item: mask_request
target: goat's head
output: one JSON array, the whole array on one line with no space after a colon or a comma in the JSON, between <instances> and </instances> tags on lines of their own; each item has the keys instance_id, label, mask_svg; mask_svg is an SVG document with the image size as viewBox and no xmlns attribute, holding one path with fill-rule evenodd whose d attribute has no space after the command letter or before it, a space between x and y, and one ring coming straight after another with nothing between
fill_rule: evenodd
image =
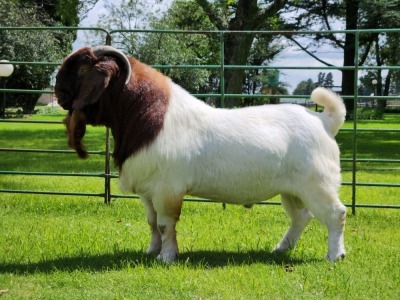
<instances>
[{"instance_id":1,"label":"goat's head","mask_svg":"<svg viewBox=\"0 0 400 300\"><path fill-rule=\"evenodd\" d=\"M60 68L56 77L55 93L60 105L69 112L64 121L67 129L69 146L77 151L78 156L82 158L87 157L87 153L82 143L83 136L84 136L87 122L91 123L89 113L97 105L103 94L113 81L123 81L122 84L128 84L131 77L131 66L127 57L121 51L109 46L99 46L94 48L86 47L78 50L67 57Z\"/></svg>"}]
</instances>

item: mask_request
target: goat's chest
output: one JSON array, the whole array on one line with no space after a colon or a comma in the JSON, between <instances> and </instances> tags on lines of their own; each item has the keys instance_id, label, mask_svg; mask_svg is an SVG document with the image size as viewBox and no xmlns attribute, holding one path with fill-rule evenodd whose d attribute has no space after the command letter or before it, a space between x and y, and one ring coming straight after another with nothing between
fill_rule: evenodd
<instances>
[{"instance_id":1,"label":"goat's chest","mask_svg":"<svg viewBox=\"0 0 400 300\"><path fill-rule=\"evenodd\" d=\"M156 162L141 154L137 154L127 158L120 169L119 178L120 189L125 192L134 193L141 193L145 188L146 184L154 173L156 169Z\"/></svg>"}]
</instances>

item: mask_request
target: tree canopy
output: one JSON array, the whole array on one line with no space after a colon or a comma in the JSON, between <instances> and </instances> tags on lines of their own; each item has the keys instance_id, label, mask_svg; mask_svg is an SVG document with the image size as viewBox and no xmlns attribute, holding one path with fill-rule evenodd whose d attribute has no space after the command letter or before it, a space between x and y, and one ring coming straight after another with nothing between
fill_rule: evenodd
<instances>
[{"instance_id":1,"label":"tree canopy","mask_svg":"<svg viewBox=\"0 0 400 300\"><path fill-rule=\"evenodd\" d=\"M192 0L188 1L173 1L169 10L160 18L146 18L151 20L148 24L150 28L161 29L206 30L238 30L279 29L280 21L278 11L285 5L286 1L267 1L260 3L254 0L248 1L203 1ZM113 43L146 62L153 64L221 64L220 57L220 36L215 34L201 35L176 35L157 33L145 35L122 33L113 39ZM281 47L271 35L234 33L225 35L224 64L229 65L264 64L275 56L280 51ZM190 91L203 93L217 92L219 88L219 75L217 70L188 70L171 70L168 74L177 82L185 85ZM143 25L141 11L145 11L143 1L123 0L120 6L110 3L107 27L136 29ZM225 69L225 94L239 94L243 92L243 85L253 78L257 78L256 87L247 91L255 90L259 91L264 84L260 79L265 78L260 70L247 71L243 69ZM245 100L238 98L225 99L225 104L229 107L246 105Z\"/></svg>"},{"instance_id":2,"label":"tree canopy","mask_svg":"<svg viewBox=\"0 0 400 300\"><path fill-rule=\"evenodd\" d=\"M6 59L10 61L28 61L57 62L70 51L74 35L73 33L66 31L48 31L44 32L39 30L26 31L4 30L0 30L0 55L1 59ZM57 21L63 19L62 10L57 6L50 6L51 1L42 1L28 1L0 0L0 14L1 26L7 26L20 27L27 26L40 28L46 26L52 26L64 24ZM54 72L55 66L34 66L22 64L20 65L15 65L13 74L7 80L7 87L21 89L35 89L40 90L49 86L51 74ZM9 94L7 97L7 105L19 106L23 108L24 112L28 113L32 112L37 102L39 96L35 94ZM71 22L76 22L76 17L73 21L69 16L65 15L67 24ZM66 1L61 5L65 5L70 1ZM3 107L1 107L1 113L3 113ZM56 4L58 1L52 1ZM48 12L55 13L52 15Z\"/></svg>"},{"instance_id":3,"label":"tree canopy","mask_svg":"<svg viewBox=\"0 0 400 300\"><path fill-rule=\"evenodd\" d=\"M325 87L328 88L333 88L334 84L333 77L331 72L328 73L320 72L317 77L317 81L313 81L310 77L309 79L300 81L297 85L293 92L293 95L310 95L313 90L314 89L319 86Z\"/></svg>"},{"instance_id":4,"label":"tree canopy","mask_svg":"<svg viewBox=\"0 0 400 300\"><path fill-rule=\"evenodd\" d=\"M292 40L296 45L324 64L330 66L328 62L322 60L313 54L313 49L319 47L324 44L328 44L343 51L343 66L353 66L356 60L355 35L351 33L345 34L334 34L330 32L339 22L341 29L351 30L360 29L400 28L400 14L398 9L400 6L400 0L383 0L379 1L371 0L346 0L342 1L332 0L312 1L302 0L293 2L296 17L292 19L289 25L294 29L321 30L321 34L316 34L309 42ZM389 40L391 33L386 34L378 32L369 32L360 36L359 53L357 59L359 65L364 65L372 55L378 55L382 52L378 49ZM355 74L354 70L342 70L342 95L354 95L354 86ZM345 101L348 112L354 110L353 101L350 99ZM379 70L377 70L378 88L382 87L382 78L379 78ZM398 34L392 34L398 37Z\"/></svg>"},{"instance_id":5,"label":"tree canopy","mask_svg":"<svg viewBox=\"0 0 400 300\"><path fill-rule=\"evenodd\" d=\"M106 14L101 17L98 25L107 29L140 29L145 28L195 30L220 30L224 32L223 62L226 66L223 88L226 94L287 93L284 81L270 79L278 76L272 70L229 68L230 65L253 65L266 67L286 46L297 47L321 63L331 65L315 52L324 44L340 50L343 55L343 66L352 66L356 60L361 65L399 65L399 53L400 38L398 33L368 32L360 36L359 53L355 52L355 34L332 33L331 29L400 28L400 0L342 0L309 1L305 0L204 0L172 1L154 0L148 1L122 0L117 3L112 1L106 1ZM113 34L113 44L127 53L153 65L221 65L220 35L215 34L199 34L131 33L122 32ZM0 0L0 26L52 26L60 24L74 27L99 0ZM10 60L26 60L55 61L69 52L73 35L65 32L51 32L45 36L39 32L20 33L2 30L0 34L0 56ZM160 68L164 72L193 93L215 93L220 91L220 74L218 69ZM34 68L41 74L27 66L16 66L20 81L13 77L7 83L16 87L38 89L48 85L48 72L52 73L52 68ZM374 78L378 82L375 88L378 95L388 95L397 89L399 71L377 69L361 74L367 78ZM342 94L353 95L355 72L345 68L342 72ZM240 106L275 100L262 98L251 101L235 96L224 100L227 107ZM254 30L292 30L296 35L273 35L247 32ZM316 81L318 85L333 86L333 75L321 73ZM168 3L170 9L163 11L152 11L160 3ZM301 34L301 30L321 30L309 38ZM351 98L346 104L349 111L353 110ZM32 78L43 78L34 83ZM276 82L274 87L270 82Z\"/></svg>"}]
</instances>

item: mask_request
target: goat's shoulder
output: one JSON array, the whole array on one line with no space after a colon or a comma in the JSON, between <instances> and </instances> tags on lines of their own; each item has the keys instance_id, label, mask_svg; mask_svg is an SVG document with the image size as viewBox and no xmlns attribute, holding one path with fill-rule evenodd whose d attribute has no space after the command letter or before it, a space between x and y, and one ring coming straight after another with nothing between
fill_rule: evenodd
<instances>
[{"instance_id":1,"label":"goat's shoulder","mask_svg":"<svg viewBox=\"0 0 400 300\"><path fill-rule=\"evenodd\" d=\"M140 83L141 84L146 83L150 83L164 90L169 90L169 86L168 84L169 78L157 70L146 64L134 58L130 58L131 65L132 69L132 75L136 83Z\"/></svg>"}]
</instances>

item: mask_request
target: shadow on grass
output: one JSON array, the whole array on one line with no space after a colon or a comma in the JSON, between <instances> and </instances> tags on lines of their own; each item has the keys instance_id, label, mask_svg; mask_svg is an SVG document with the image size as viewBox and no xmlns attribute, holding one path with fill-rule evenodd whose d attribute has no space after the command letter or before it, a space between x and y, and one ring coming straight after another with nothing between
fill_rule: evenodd
<instances>
[{"instance_id":1,"label":"shadow on grass","mask_svg":"<svg viewBox=\"0 0 400 300\"><path fill-rule=\"evenodd\" d=\"M148 268L152 268L158 266L169 266L169 264L160 262L153 256L148 255L142 251L126 251L124 252L95 255L85 255L74 257L68 257L46 260L30 263L0 263L0 273L23 274L48 273L61 272L83 271L100 272L110 270L121 270L127 268L135 268L139 266L144 266ZM318 261L324 261L321 259L305 259L291 258L289 254L283 253L273 253L259 250L259 251L238 252L216 251L199 251L187 252L180 254L177 261L174 265L179 265L191 268L215 268L227 266L243 266L256 264L277 265L282 265L285 269L289 269L296 265Z\"/></svg>"}]
</instances>

